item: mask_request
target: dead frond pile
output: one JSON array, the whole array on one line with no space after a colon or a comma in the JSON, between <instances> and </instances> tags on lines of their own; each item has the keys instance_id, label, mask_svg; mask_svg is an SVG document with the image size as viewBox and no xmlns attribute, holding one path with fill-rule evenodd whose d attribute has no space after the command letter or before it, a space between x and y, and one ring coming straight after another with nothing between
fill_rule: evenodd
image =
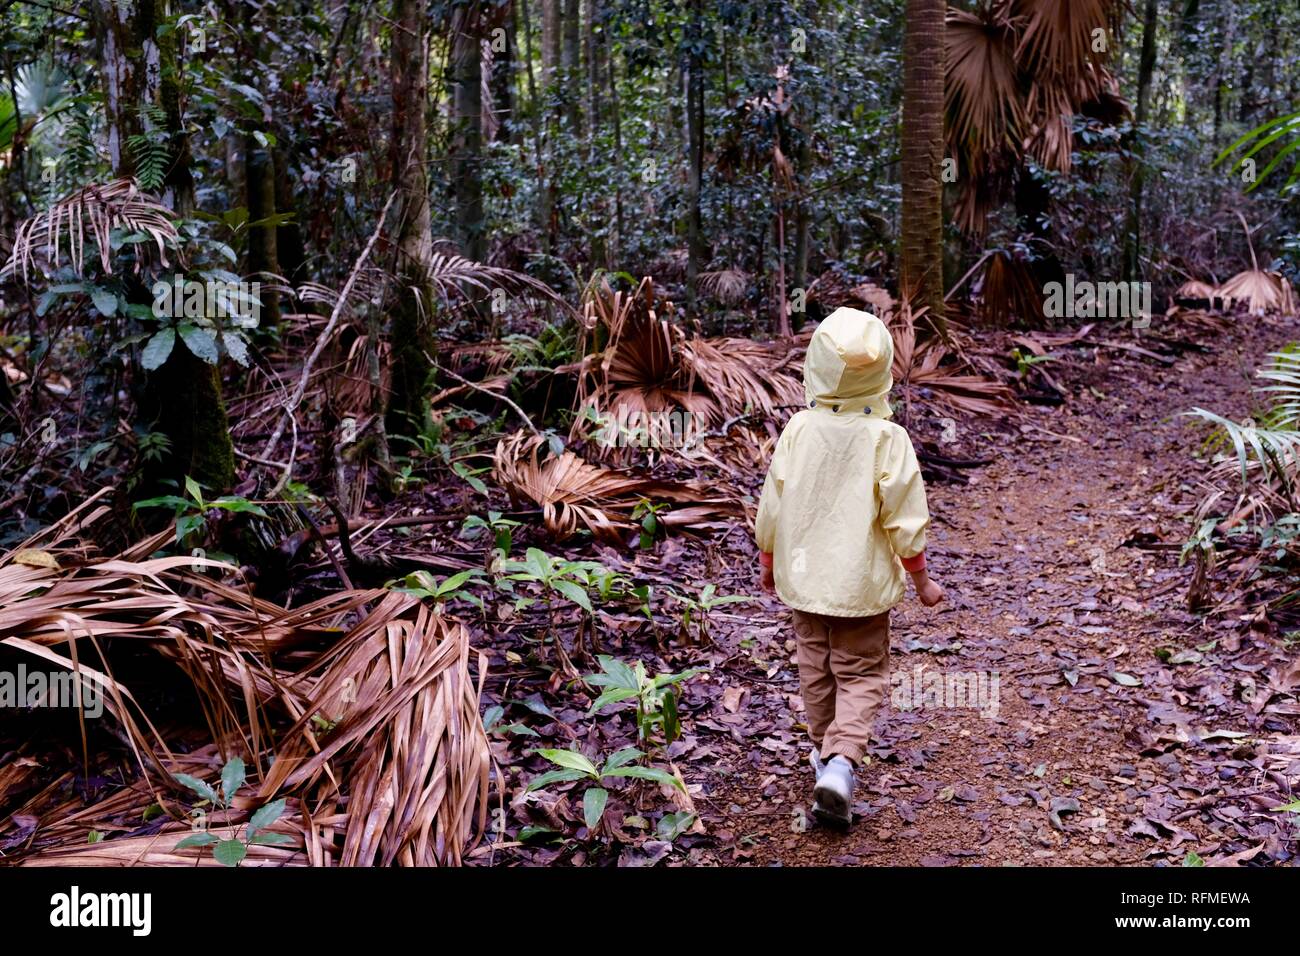
<instances>
[{"instance_id":1,"label":"dead frond pile","mask_svg":"<svg viewBox=\"0 0 1300 956\"><path fill-rule=\"evenodd\" d=\"M742 512L735 498L721 497L700 485L641 476L595 465L567 450L556 456L543 456L547 444L543 438L521 431L501 440L496 447L493 477L517 502L532 502L541 508L546 528L556 538L570 537L584 526L599 539L618 544L633 527L632 513L639 501L672 502L673 507L658 518L665 526L703 526L714 520Z\"/></svg>"},{"instance_id":2,"label":"dead frond pile","mask_svg":"<svg viewBox=\"0 0 1300 956\"><path fill-rule=\"evenodd\" d=\"M613 416L617 419L683 410L709 426L749 411L771 415L779 406L802 404L802 386L797 370L792 370L790 348L779 344L770 345L740 338L690 339L671 319L673 304L658 295L648 276L632 293L615 291L603 276L585 291L583 306L583 333L579 344L578 385L575 410L589 412L589 417ZM574 430L583 426L580 415Z\"/></svg>"},{"instance_id":3,"label":"dead frond pile","mask_svg":"<svg viewBox=\"0 0 1300 956\"><path fill-rule=\"evenodd\" d=\"M490 756L478 709L486 661L473 654L466 629L403 592L349 590L291 610L260 600L204 574L217 563L188 556L149 559L171 534L167 531L108 561L86 556L76 549L66 520L43 543L33 542L0 558L0 644L43 668L67 671L103 694L106 718L126 745L134 780L99 812L63 788L40 785L57 775L57 767L0 778L0 847L27 863L67 865L212 864L211 850L174 848L191 830L185 793L173 776L183 772L213 782L225 758L242 755L254 770L256 795L231 809L228 824L242 826L255 810L281 797L289 802L278 828L296 838L293 847L257 847L249 865L457 865L485 832ZM114 676L114 659L144 648L176 666L179 686L197 700L206 726L179 726L173 714L150 713L139 691ZM161 806L169 821L140 828L139 802ZM98 507L79 526L96 522L108 509ZM100 843L88 843L90 832L116 834Z\"/></svg>"}]
</instances>

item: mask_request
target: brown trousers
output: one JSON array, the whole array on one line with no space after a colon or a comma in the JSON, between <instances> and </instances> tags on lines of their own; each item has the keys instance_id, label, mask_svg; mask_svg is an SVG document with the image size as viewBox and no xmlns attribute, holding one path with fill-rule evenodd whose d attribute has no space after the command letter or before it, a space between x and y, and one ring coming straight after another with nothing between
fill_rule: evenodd
<instances>
[{"instance_id":1,"label":"brown trousers","mask_svg":"<svg viewBox=\"0 0 1300 956\"><path fill-rule=\"evenodd\" d=\"M834 754L842 755L857 764L861 762L868 745L875 715L888 692L889 656L889 612L862 618L833 617L793 610L801 690L810 736L824 761Z\"/></svg>"}]
</instances>

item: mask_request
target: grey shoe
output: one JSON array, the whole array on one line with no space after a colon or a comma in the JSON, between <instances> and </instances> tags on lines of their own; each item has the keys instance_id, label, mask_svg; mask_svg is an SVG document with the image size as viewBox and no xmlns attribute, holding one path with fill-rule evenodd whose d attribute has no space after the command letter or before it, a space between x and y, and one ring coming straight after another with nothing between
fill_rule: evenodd
<instances>
[{"instance_id":1,"label":"grey shoe","mask_svg":"<svg viewBox=\"0 0 1300 956\"><path fill-rule=\"evenodd\" d=\"M824 765L814 788L813 814L823 824L845 830L851 823L854 783L854 769L850 761L841 755L837 755Z\"/></svg>"},{"instance_id":2,"label":"grey shoe","mask_svg":"<svg viewBox=\"0 0 1300 956\"><path fill-rule=\"evenodd\" d=\"M826 767L820 759L818 748L815 747L811 750L809 759L815 775L815 780L819 780Z\"/></svg>"}]
</instances>

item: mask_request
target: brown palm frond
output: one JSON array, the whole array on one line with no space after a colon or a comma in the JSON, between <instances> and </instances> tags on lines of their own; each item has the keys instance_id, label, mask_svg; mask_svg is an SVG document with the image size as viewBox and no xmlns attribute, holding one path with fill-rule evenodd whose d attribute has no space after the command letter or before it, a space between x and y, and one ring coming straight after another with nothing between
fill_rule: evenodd
<instances>
[{"instance_id":1,"label":"brown palm frond","mask_svg":"<svg viewBox=\"0 0 1300 956\"><path fill-rule=\"evenodd\" d=\"M1283 315L1296 315L1295 297L1289 281L1279 273L1260 269L1251 237L1251 230L1244 216L1238 211L1238 217L1244 230L1252 262L1252 268L1237 274L1219 286L1215 293L1230 306L1240 302L1247 303L1249 312L1256 314L1275 311Z\"/></svg>"},{"instance_id":2,"label":"brown palm frond","mask_svg":"<svg viewBox=\"0 0 1300 956\"><path fill-rule=\"evenodd\" d=\"M963 175L979 175L995 154L1019 144L1024 124L1024 96L1015 58L1016 38L1013 24L1004 6L984 6L973 12L949 9L945 23L946 65L945 104L948 118L947 133L951 151L956 155L964 155L972 169L962 170Z\"/></svg>"},{"instance_id":3,"label":"brown palm frond","mask_svg":"<svg viewBox=\"0 0 1300 956\"><path fill-rule=\"evenodd\" d=\"M65 242L70 264L78 275L83 274L87 241L97 246L101 268L110 274L110 233L118 227L148 235L154 242L162 265L167 266L166 244L177 240L178 236L173 213L165 206L142 193L134 179L120 179L101 185L89 185L57 201L48 209L20 223L16 231L10 255L0 272L0 281L20 270L25 283L38 255L43 254L53 268L60 264Z\"/></svg>"},{"instance_id":4,"label":"brown palm frond","mask_svg":"<svg viewBox=\"0 0 1300 956\"><path fill-rule=\"evenodd\" d=\"M1245 302L1248 312L1258 315L1273 312L1286 316L1297 315L1294 291L1289 281L1280 273L1255 268L1236 274L1214 290L1211 298L1222 298L1229 306Z\"/></svg>"},{"instance_id":5,"label":"brown palm frond","mask_svg":"<svg viewBox=\"0 0 1300 956\"><path fill-rule=\"evenodd\" d=\"M1011 15L1023 23L1016 51L1017 60L1041 82L1050 78L1071 91L1076 90L1093 68L1100 68L1107 58L1110 46L1118 41L1116 35L1123 5L1112 0L1011 0ZM1095 49L1094 36L1098 29L1108 31L1103 50Z\"/></svg>"},{"instance_id":6,"label":"brown palm frond","mask_svg":"<svg viewBox=\"0 0 1300 956\"><path fill-rule=\"evenodd\" d=\"M552 303L568 313L573 313L572 307L558 294L543 282L527 274L503 267L484 264L457 254L434 252L424 267L423 277L447 302L462 294L467 286L487 294L498 288L516 295L532 295Z\"/></svg>"},{"instance_id":7,"label":"brown palm frond","mask_svg":"<svg viewBox=\"0 0 1300 956\"><path fill-rule=\"evenodd\" d=\"M732 305L742 302L753 283L755 278L744 270L733 267L725 269L701 272L697 278L698 286L701 292L723 304Z\"/></svg>"},{"instance_id":8,"label":"brown palm frond","mask_svg":"<svg viewBox=\"0 0 1300 956\"><path fill-rule=\"evenodd\" d=\"M150 649L178 667L201 702L208 738L219 742L222 754L247 753L256 767L268 766L256 803L235 808L244 815L277 797L291 798L300 809L281 822L302 836L311 865L455 865L484 833L490 757L478 710L486 660L472 651L466 629L403 592L344 590L292 610L249 596L244 588L214 580L194 569L223 569L219 563L188 556L145 559L172 535L166 531L110 560L91 560L64 545L71 527L0 558L0 644L76 674L105 691L105 708L128 741L140 791L177 803L176 772L192 772L193 754L177 754L136 697L113 673L110 638ZM37 821L37 831L23 847L44 862L175 863L174 842L133 841L86 855L73 849L45 854L69 808L35 805L13 781L0 790L0 835L14 814L10 792ZM302 853L281 852L254 857L269 864L297 862ZM198 775L210 780L220 765L214 748L211 768ZM185 862L198 862L201 852L183 851Z\"/></svg>"},{"instance_id":9,"label":"brown palm frond","mask_svg":"<svg viewBox=\"0 0 1300 956\"><path fill-rule=\"evenodd\" d=\"M918 340L915 324L925 316L925 308L913 310L907 300L902 300L897 309L886 318L894 344L893 374L895 390L905 401L913 401L913 391L923 389L929 392L927 403L951 412L981 415L1003 415L1014 402L1014 394L1002 383L981 375L963 372L961 362L945 361L955 357L940 339L934 337Z\"/></svg>"},{"instance_id":10,"label":"brown palm frond","mask_svg":"<svg viewBox=\"0 0 1300 956\"><path fill-rule=\"evenodd\" d=\"M499 441L494 456L494 480L508 491L513 501L529 501L541 507L547 531L557 538L569 537L583 525L601 540L619 544L623 535L634 527L630 514L641 499L675 502L690 506L671 523L697 523L738 513L741 509L734 499L716 496L708 489L695 484L639 476L591 464L569 451L543 459L545 439L520 431Z\"/></svg>"},{"instance_id":11,"label":"brown palm frond","mask_svg":"<svg viewBox=\"0 0 1300 956\"><path fill-rule=\"evenodd\" d=\"M980 295L983 303L985 317L994 325L1007 326L1017 318L1035 325L1043 319L1043 299L1029 263L999 250L990 256L984 272Z\"/></svg>"}]
</instances>

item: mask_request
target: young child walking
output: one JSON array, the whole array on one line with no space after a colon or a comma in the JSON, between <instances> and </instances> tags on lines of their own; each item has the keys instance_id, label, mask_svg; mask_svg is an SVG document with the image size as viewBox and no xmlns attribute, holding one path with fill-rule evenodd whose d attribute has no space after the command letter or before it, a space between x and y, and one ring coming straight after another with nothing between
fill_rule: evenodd
<instances>
[{"instance_id":1,"label":"young child walking","mask_svg":"<svg viewBox=\"0 0 1300 956\"><path fill-rule=\"evenodd\" d=\"M910 438L904 428L892 422L887 398L892 385L893 343L887 327L874 315L842 307L823 320L810 339L803 375L808 408L793 415L776 445L755 519L763 585L792 609L801 689L813 750L810 758L816 777L813 812L822 823L843 828L851 822L855 770L868 746L874 717L888 690L889 610L904 598L904 570L910 575L921 602L930 607L943 599L943 589L927 576L925 549L929 516L924 485Z\"/></svg>"}]
</instances>

